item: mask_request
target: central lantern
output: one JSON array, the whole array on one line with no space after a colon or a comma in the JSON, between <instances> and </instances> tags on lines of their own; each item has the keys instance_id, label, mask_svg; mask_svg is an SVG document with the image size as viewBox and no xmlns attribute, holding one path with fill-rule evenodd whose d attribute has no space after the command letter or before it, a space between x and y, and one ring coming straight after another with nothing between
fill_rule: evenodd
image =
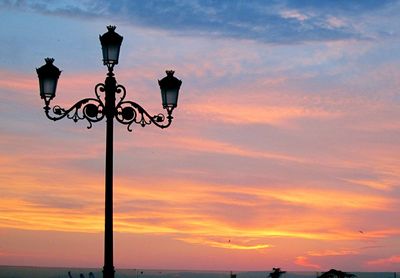
<instances>
[{"instance_id":1,"label":"central lantern","mask_svg":"<svg viewBox=\"0 0 400 278\"><path fill-rule=\"evenodd\" d=\"M117 64L118 64L119 55L120 49L122 43L123 37L119 35L119 34L115 32L116 26L110 26L112 25L108 26L107 25L108 32L104 33L103 35L99 35L100 42L101 42L103 58L103 63L109 67L111 67Z\"/></svg>"}]
</instances>

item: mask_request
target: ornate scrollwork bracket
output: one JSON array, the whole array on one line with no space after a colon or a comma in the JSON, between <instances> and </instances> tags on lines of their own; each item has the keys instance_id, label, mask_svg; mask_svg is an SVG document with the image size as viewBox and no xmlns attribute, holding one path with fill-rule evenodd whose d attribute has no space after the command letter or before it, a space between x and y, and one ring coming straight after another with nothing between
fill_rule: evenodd
<instances>
[{"instance_id":1,"label":"ornate scrollwork bracket","mask_svg":"<svg viewBox=\"0 0 400 278\"><path fill-rule=\"evenodd\" d=\"M143 127L152 123L158 127L163 128L167 128L171 123L173 118L172 113L173 109L167 109L168 116L166 116L162 113L152 116L142 107L138 104L132 101L124 101L126 95L126 91L123 85L117 85L117 94L121 94L120 99L118 103L115 108L115 116L118 122L122 124L127 125L127 130L131 132L132 130L132 124L139 124Z\"/></svg>"},{"instance_id":2,"label":"ornate scrollwork bracket","mask_svg":"<svg viewBox=\"0 0 400 278\"><path fill-rule=\"evenodd\" d=\"M121 101L116 108L116 120L122 124L127 125L127 130L131 132L132 130L131 125L135 123L140 124L143 128L147 125L153 124L161 128L167 128L171 123L173 118L171 114L172 114L172 110L167 110L168 114L167 116L161 113L156 115L152 116L146 111L138 104L134 102L130 101Z\"/></svg>"},{"instance_id":3,"label":"ornate scrollwork bracket","mask_svg":"<svg viewBox=\"0 0 400 278\"><path fill-rule=\"evenodd\" d=\"M105 106L103 96L102 98L100 92L104 92L104 84L100 83L95 86L95 92L96 98L86 98L79 101L72 106L68 110L58 105L50 107L50 101L45 101L45 106L44 108L46 116L51 120L56 121L60 120L66 117L73 120L74 122L78 122L80 120L87 120L88 124L87 128L90 129L94 123L102 120L105 116L103 111Z\"/></svg>"},{"instance_id":4,"label":"ornate scrollwork bracket","mask_svg":"<svg viewBox=\"0 0 400 278\"><path fill-rule=\"evenodd\" d=\"M75 122L82 120L86 120L88 124L87 128L90 129L93 125L93 123L101 121L105 116L105 110L106 104L105 95L106 87L104 83L100 83L95 86L95 92L96 98L86 98L79 101L70 108L66 109L58 105L50 107L50 101L45 101L45 105L44 109L47 117L55 122L66 117L73 120ZM115 88L116 95L119 99L117 104L114 109L114 115L118 122L127 126L127 130L131 132L133 124L139 124L143 127L152 123L158 127L163 128L169 127L173 119L172 114L173 108L167 108L167 116L161 113L152 116L140 105L132 101L125 101L126 93L125 87L121 85L117 85Z\"/></svg>"}]
</instances>

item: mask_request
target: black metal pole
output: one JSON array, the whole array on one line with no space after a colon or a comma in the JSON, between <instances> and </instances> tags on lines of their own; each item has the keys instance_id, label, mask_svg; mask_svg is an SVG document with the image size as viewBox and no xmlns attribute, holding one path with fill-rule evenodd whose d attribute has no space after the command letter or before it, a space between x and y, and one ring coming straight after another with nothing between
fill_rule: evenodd
<instances>
[{"instance_id":1,"label":"black metal pole","mask_svg":"<svg viewBox=\"0 0 400 278\"><path fill-rule=\"evenodd\" d=\"M104 257L103 278L114 278L115 271L113 263L113 122L115 111L115 104L116 82L115 78L113 77L112 68L111 68L105 81L105 103L106 125L106 141L105 174L105 222L104 245Z\"/></svg>"}]
</instances>

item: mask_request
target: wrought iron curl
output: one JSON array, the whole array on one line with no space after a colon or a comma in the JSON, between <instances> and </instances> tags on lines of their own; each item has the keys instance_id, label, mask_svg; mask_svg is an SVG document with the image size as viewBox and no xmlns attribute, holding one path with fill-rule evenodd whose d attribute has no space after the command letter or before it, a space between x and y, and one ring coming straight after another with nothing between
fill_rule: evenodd
<instances>
[{"instance_id":1,"label":"wrought iron curl","mask_svg":"<svg viewBox=\"0 0 400 278\"><path fill-rule=\"evenodd\" d=\"M161 113L153 116L148 113L145 109L138 104L132 101L120 101L117 105L115 110L116 112L116 120L122 124L127 125L127 130L131 132L133 127L131 127L133 123L140 124L143 128L147 125L153 124L161 128L166 128L171 125L172 119L172 109L167 109L168 115L166 116Z\"/></svg>"},{"instance_id":2,"label":"wrought iron curl","mask_svg":"<svg viewBox=\"0 0 400 278\"><path fill-rule=\"evenodd\" d=\"M95 94L97 98L103 105L104 107L105 101L105 84L101 83L98 83L95 87Z\"/></svg>"},{"instance_id":3,"label":"wrought iron curl","mask_svg":"<svg viewBox=\"0 0 400 278\"><path fill-rule=\"evenodd\" d=\"M90 129L95 122L101 121L104 117L104 103L101 96L100 92L104 91L104 84L98 83L95 88L95 92L96 98L86 98L79 101L72 106L68 110L58 105L51 107L49 101L45 103L46 105L44 108L46 116L53 121L57 121L62 119L66 117L67 118L77 122L80 120L87 120L88 124L87 128Z\"/></svg>"},{"instance_id":4,"label":"wrought iron curl","mask_svg":"<svg viewBox=\"0 0 400 278\"><path fill-rule=\"evenodd\" d=\"M95 87L95 94L96 98L86 98L79 101L68 109L66 109L58 105L50 107L50 101L45 101L45 106L44 108L47 118L56 121L60 120L66 117L76 122L82 120L86 120L88 124L87 128L90 129L93 125L93 123L101 121L105 117L106 89L106 85L103 83L98 83ZM147 125L153 124L160 128L165 128L169 127L173 119L172 114L173 108L167 108L167 115L160 113L152 116L140 105L132 101L124 101L126 94L126 88L122 85L116 85L114 91L117 97L117 104L114 109L114 115L118 122L127 126L127 130L131 132L133 124L140 124L143 128Z\"/></svg>"},{"instance_id":5,"label":"wrought iron curl","mask_svg":"<svg viewBox=\"0 0 400 278\"><path fill-rule=\"evenodd\" d=\"M121 102L125 99L126 95L126 90L124 86L122 85L117 85L116 90L117 95L121 95L119 96L120 98L119 102Z\"/></svg>"}]
</instances>

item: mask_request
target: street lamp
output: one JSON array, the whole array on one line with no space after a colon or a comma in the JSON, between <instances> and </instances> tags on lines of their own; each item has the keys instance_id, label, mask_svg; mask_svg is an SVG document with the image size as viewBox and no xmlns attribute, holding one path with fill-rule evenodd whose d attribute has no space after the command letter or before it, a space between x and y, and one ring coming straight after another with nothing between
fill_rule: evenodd
<instances>
[{"instance_id":1,"label":"street lamp","mask_svg":"<svg viewBox=\"0 0 400 278\"><path fill-rule=\"evenodd\" d=\"M95 98L86 98L79 101L68 109L63 108L57 105L51 107L50 102L55 97L57 82L61 72L53 63L55 59L49 58L45 59L46 64L36 70L39 78L40 96L44 100L45 104L44 108L46 116L51 120L56 121L66 117L76 122L80 120L85 120L89 123L87 128L91 128L93 123L101 121L105 116L106 120L106 147L105 170L105 224L104 247L104 257L103 278L113 278L115 271L113 261L113 125L114 117L120 123L127 126L128 131L132 131L132 124L139 124L143 127L152 124L160 128L168 128L173 120L172 113L177 104L179 91L182 81L173 76L175 71L166 71L167 76L158 81L160 87L163 107L166 110L167 116L161 113L153 116L138 104L132 101L125 100L126 90L124 86L117 84L113 71L114 66L118 64L119 52L123 37L115 32L116 26L107 26L108 31L99 37L102 46L103 62L108 68L107 76L104 83L100 83L95 86Z\"/></svg>"},{"instance_id":2,"label":"street lamp","mask_svg":"<svg viewBox=\"0 0 400 278\"><path fill-rule=\"evenodd\" d=\"M103 63L109 67L118 64L118 61L120 48L123 38L122 36L115 32L116 27L114 26L107 26L108 32L102 35L98 35L102 46L103 59Z\"/></svg>"}]
</instances>

